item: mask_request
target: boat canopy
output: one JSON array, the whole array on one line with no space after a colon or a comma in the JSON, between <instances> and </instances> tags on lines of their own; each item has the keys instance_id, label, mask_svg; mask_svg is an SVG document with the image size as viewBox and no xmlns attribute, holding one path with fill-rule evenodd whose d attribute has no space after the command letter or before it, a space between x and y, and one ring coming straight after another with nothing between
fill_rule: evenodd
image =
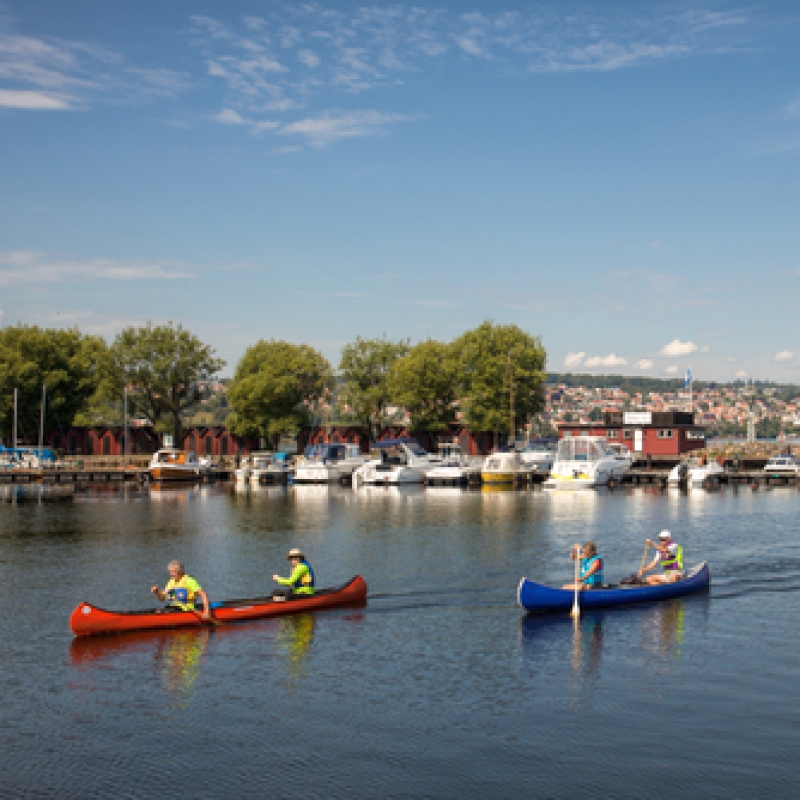
<instances>
[{"instance_id":1,"label":"boat canopy","mask_svg":"<svg viewBox=\"0 0 800 800\"><path fill-rule=\"evenodd\" d=\"M606 440L602 437L578 436L563 439L559 442L557 456L558 461L572 461L597 462L610 455Z\"/></svg>"},{"instance_id":2,"label":"boat canopy","mask_svg":"<svg viewBox=\"0 0 800 800\"><path fill-rule=\"evenodd\" d=\"M414 456L424 456L428 454L419 444L416 439L405 437L390 439L375 442L372 447L378 450L385 450L405 446Z\"/></svg>"},{"instance_id":3,"label":"boat canopy","mask_svg":"<svg viewBox=\"0 0 800 800\"><path fill-rule=\"evenodd\" d=\"M57 461L56 456L50 448L28 447L5 447L0 443L0 453L19 456L29 456L31 455L39 457L43 461Z\"/></svg>"},{"instance_id":4,"label":"boat canopy","mask_svg":"<svg viewBox=\"0 0 800 800\"><path fill-rule=\"evenodd\" d=\"M338 443L319 443L308 446L304 452L304 457L308 460L317 460L326 461L343 460L346 456L346 448L344 444Z\"/></svg>"}]
</instances>

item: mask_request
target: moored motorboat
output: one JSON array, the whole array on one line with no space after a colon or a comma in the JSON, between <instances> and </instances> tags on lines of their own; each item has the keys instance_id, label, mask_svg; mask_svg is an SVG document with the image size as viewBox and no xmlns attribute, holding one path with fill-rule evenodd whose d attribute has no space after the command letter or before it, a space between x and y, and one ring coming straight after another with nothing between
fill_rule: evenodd
<instances>
[{"instance_id":1,"label":"moored motorboat","mask_svg":"<svg viewBox=\"0 0 800 800\"><path fill-rule=\"evenodd\" d=\"M724 474L725 470L715 459L694 457L675 466L668 475L668 485L679 485L684 478L688 485L701 485L709 478L714 479Z\"/></svg>"},{"instance_id":2,"label":"moored motorboat","mask_svg":"<svg viewBox=\"0 0 800 800\"><path fill-rule=\"evenodd\" d=\"M173 448L162 448L153 454L149 467L149 475L151 480L158 481L189 480L199 480L206 474L206 467L200 463L193 451L186 451Z\"/></svg>"},{"instance_id":3,"label":"moored motorboat","mask_svg":"<svg viewBox=\"0 0 800 800\"><path fill-rule=\"evenodd\" d=\"M376 456L352 472L354 489L361 485L383 485L420 484L424 482L426 473L438 463L438 459L434 460L414 439L402 437L401 438L384 440L374 443L372 448Z\"/></svg>"},{"instance_id":4,"label":"moored motorboat","mask_svg":"<svg viewBox=\"0 0 800 800\"><path fill-rule=\"evenodd\" d=\"M483 462L480 457L472 458L463 453L460 446L456 443L440 445L438 455L441 460L425 473L425 483L429 486L453 486L465 484L475 480L479 480Z\"/></svg>"},{"instance_id":5,"label":"moored motorboat","mask_svg":"<svg viewBox=\"0 0 800 800\"><path fill-rule=\"evenodd\" d=\"M520 454L515 450L494 452L485 459L481 472L481 477L484 484L512 484L517 480L525 477L530 472L531 468L524 464L520 458Z\"/></svg>"},{"instance_id":6,"label":"moored motorboat","mask_svg":"<svg viewBox=\"0 0 800 800\"><path fill-rule=\"evenodd\" d=\"M361 453L360 445L356 443L318 443L309 446L296 464L294 479L295 483L306 483L317 484L335 482L345 479L349 479L354 471L365 463L370 458L366 455Z\"/></svg>"},{"instance_id":7,"label":"moored motorboat","mask_svg":"<svg viewBox=\"0 0 800 800\"><path fill-rule=\"evenodd\" d=\"M607 485L612 477L617 479L630 469L630 462L625 463L609 446L604 437L584 435L572 437L566 437L559 441L556 458L551 468L550 477L543 483L546 489L576 489Z\"/></svg>"},{"instance_id":8,"label":"moored motorboat","mask_svg":"<svg viewBox=\"0 0 800 800\"><path fill-rule=\"evenodd\" d=\"M210 603L214 617L219 623L230 623L336 607L364 601L367 595L367 584L359 575L347 583L338 587L321 590L310 596L298 596L286 601L273 601L271 597L230 600ZM167 611L160 609L126 612L111 612L82 601L70 616L69 625L74 635L79 636L120 633L134 631L198 627L207 623L201 619L201 611Z\"/></svg>"},{"instance_id":9,"label":"moored motorboat","mask_svg":"<svg viewBox=\"0 0 800 800\"><path fill-rule=\"evenodd\" d=\"M664 600L682 596L707 589L710 584L710 572L707 562L702 562L687 573L686 577L676 582L651 585L611 585L600 588L580 591L578 596L580 608L598 608L627 605L635 603ZM573 605L575 595L574 591L550 587L522 578L517 589L518 604L530 612L540 613L569 612Z\"/></svg>"}]
</instances>

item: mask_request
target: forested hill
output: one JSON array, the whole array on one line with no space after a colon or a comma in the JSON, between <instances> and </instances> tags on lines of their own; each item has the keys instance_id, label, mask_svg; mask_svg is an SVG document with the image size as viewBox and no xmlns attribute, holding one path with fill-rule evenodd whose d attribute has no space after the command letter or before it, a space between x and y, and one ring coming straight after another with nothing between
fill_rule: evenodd
<instances>
[{"instance_id":1,"label":"forested hill","mask_svg":"<svg viewBox=\"0 0 800 800\"><path fill-rule=\"evenodd\" d=\"M565 385L569 387L602 388L619 388L629 393L674 392L683 390L684 384L683 378L663 379L641 376L605 375L561 373L548 373L546 383L550 385ZM720 387L742 388L746 385L744 381L724 382L702 381L693 381L693 389L698 390ZM758 389L772 388L781 391L797 392L798 386L791 384L782 384L766 381L753 381L752 385Z\"/></svg>"}]
</instances>

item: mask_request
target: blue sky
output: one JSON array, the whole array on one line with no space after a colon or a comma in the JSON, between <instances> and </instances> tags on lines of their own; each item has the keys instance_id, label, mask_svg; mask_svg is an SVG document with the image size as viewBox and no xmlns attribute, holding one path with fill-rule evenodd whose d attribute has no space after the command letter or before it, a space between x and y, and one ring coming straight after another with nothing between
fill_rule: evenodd
<instances>
[{"instance_id":1,"label":"blue sky","mask_svg":"<svg viewBox=\"0 0 800 800\"><path fill-rule=\"evenodd\" d=\"M227 359L229 375L248 344L271 337L312 344L337 365L341 346L359 335L449 340L486 319L517 324L544 341L550 370L671 376L692 368L696 379L756 378L800 382L800 50L800 7L795 3L492 2L386 5L255 2L0 2L0 306L3 323L76 326L111 338L122 326L172 320L192 329Z\"/></svg>"}]
</instances>

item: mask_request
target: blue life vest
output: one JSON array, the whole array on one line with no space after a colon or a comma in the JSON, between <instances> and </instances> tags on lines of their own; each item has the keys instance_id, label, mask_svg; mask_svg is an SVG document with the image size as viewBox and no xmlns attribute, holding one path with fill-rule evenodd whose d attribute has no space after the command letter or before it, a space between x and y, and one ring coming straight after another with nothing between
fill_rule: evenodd
<instances>
[{"instance_id":1,"label":"blue life vest","mask_svg":"<svg viewBox=\"0 0 800 800\"><path fill-rule=\"evenodd\" d=\"M307 561L303 561L299 564L306 566L308 569L308 578L310 578L310 582L304 581L302 577L293 583L292 587L294 591L301 589L314 589L315 585L315 578L313 569Z\"/></svg>"},{"instance_id":2,"label":"blue life vest","mask_svg":"<svg viewBox=\"0 0 800 800\"><path fill-rule=\"evenodd\" d=\"M602 585L603 581L603 566L602 559L596 555L591 558L581 558L580 575L583 585L589 587L598 587ZM595 563L599 561L599 569L590 576L584 580L584 578Z\"/></svg>"}]
</instances>

